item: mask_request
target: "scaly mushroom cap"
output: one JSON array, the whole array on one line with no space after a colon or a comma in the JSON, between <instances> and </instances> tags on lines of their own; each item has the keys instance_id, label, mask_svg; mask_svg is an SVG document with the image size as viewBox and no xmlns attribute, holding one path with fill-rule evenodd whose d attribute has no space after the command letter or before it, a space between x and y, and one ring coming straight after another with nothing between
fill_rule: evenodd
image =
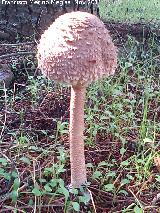
<instances>
[{"instance_id":1,"label":"scaly mushroom cap","mask_svg":"<svg viewBox=\"0 0 160 213\"><path fill-rule=\"evenodd\" d=\"M99 18L94 15L90 14L86 12L78 12L65 13L57 19L55 21L44 33L41 37L40 42L38 46L38 66L42 71L49 79L54 80L59 82L68 83L74 86L79 85L86 85L90 82L111 74L114 74L117 64L117 50L113 43L108 31L105 27L103 23Z\"/></svg>"}]
</instances>

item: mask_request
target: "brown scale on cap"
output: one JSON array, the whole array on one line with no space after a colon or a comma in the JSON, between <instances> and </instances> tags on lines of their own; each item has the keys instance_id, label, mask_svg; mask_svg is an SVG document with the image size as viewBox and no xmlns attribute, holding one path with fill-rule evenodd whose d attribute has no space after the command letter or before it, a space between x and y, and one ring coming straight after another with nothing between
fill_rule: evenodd
<instances>
[{"instance_id":1,"label":"brown scale on cap","mask_svg":"<svg viewBox=\"0 0 160 213\"><path fill-rule=\"evenodd\" d=\"M84 146L83 132L84 130L84 107L86 86L91 82L114 73L117 65L117 51L106 28L99 18L91 14L84 12L71 12L73 13L68 13L61 16L45 31L41 38L40 43L38 46L38 66L46 76L52 80L60 82L71 84L70 118L70 125L69 129L70 141L70 151L71 173L71 184L73 188L78 188L87 182L85 163Z\"/></svg>"},{"instance_id":2,"label":"brown scale on cap","mask_svg":"<svg viewBox=\"0 0 160 213\"><path fill-rule=\"evenodd\" d=\"M114 73L116 66L117 62L116 53L116 49L112 42L111 38L107 30L104 25L99 19L99 18L91 14L84 12L70 12L72 13L67 13L59 17L44 33L41 38L40 43L38 46L38 56L39 68L42 69L43 73L48 76L51 80L55 80L59 82L63 82L68 83L72 85L83 84L88 84L93 81L103 77Z\"/></svg>"}]
</instances>

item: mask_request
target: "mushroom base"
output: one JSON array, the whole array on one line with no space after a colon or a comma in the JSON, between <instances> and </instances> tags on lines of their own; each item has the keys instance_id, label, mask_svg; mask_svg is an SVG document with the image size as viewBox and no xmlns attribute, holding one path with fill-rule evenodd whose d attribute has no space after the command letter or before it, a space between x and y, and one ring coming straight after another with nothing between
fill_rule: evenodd
<instances>
[{"instance_id":1,"label":"mushroom base","mask_svg":"<svg viewBox=\"0 0 160 213\"><path fill-rule=\"evenodd\" d=\"M85 87L73 87L72 85L71 90L70 113L70 126L69 130L70 136L70 153L71 173L71 184L72 188L79 188L87 182L86 171L85 163L84 146L84 140L83 136L84 126L84 111L85 91Z\"/></svg>"}]
</instances>

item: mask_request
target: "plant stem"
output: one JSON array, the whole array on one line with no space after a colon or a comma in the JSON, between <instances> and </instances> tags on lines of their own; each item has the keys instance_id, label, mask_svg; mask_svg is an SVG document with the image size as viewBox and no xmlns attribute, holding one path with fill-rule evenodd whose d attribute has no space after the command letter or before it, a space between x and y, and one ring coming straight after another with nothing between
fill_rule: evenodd
<instances>
[{"instance_id":1,"label":"plant stem","mask_svg":"<svg viewBox=\"0 0 160 213\"><path fill-rule=\"evenodd\" d=\"M85 87L71 87L71 91L70 112L70 126L69 130L70 136L70 152L71 172L71 184L73 188L80 188L81 185L85 184L87 180L86 175L85 159L84 150L84 140L83 136L84 126L84 111L85 91Z\"/></svg>"}]
</instances>

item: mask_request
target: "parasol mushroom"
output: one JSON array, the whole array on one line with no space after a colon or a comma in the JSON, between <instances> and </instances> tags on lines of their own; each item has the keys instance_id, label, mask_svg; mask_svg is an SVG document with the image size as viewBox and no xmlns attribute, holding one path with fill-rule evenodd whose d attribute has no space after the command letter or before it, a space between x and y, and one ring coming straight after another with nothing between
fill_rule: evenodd
<instances>
[{"instance_id":1,"label":"parasol mushroom","mask_svg":"<svg viewBox=\"0 0 160 213\"><path fill-rule=\"evenodd\" d=\"M117 64L117 51L108 32L103 23L99 18L86 12L79 12L79 11L65 14L56 19L54 23L47 29L41 37L38 47L38 52L37 56L38 60L38 66L49 79L64 83L71 84L70 117L70 125L69 129L70 139L70 152L71 174L71 186L74 188L79 188L87 182L85 162L83 133L84 129L84 113L85 91L88 84L98 79L114 74Z\"/></svg>"}]
</instances>

